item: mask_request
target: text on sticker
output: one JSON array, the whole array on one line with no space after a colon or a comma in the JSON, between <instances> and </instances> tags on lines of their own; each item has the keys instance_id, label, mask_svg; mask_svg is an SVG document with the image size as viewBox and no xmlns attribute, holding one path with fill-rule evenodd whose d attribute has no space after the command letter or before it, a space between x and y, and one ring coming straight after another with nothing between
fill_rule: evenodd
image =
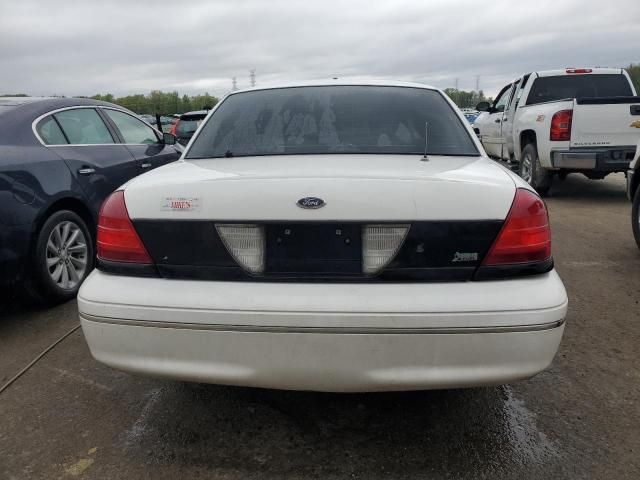
<instances>
[{"instance_id":1,"label":"text on sticker","mask_svg":"<svg viewBox=\"0 0 640 480\"><path fill-rule=\"evenodd\" d=\"M163 211L196 211L200 210L200 198L196 197L165 197L162 202L161 207Z\"/></svg>"}]
</instances>

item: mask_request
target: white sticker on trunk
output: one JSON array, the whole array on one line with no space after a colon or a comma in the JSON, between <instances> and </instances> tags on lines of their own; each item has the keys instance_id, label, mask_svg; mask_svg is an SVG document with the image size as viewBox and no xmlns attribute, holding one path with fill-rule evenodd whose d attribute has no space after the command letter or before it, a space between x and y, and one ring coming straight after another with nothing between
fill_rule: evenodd
<instances>
[{"instance_id":1,"label":"white sticker on trunk","mask_svg":"<svg viewBox=\"0 0 640 480\"><path fill-rule=\"evenodd\" d=\"M201 207L201 199L198 197L166 197L162 199L161 210L164 211L200 211Z\"/></svg>"}]
</instances>

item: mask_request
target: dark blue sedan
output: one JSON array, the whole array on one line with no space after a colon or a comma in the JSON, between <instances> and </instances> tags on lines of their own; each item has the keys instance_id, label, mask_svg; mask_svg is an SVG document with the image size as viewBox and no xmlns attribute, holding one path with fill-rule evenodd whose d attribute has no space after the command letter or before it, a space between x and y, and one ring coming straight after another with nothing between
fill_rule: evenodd
<instances>
[{"instance_id":1,"label":"dark blue sedan","mask_svg":"<svg viewBox=\"0 0 640 480\"><path fill-rule=\"evenodd\" d=\"M173 135L160 133L129 111L113 104L88 99L60 98L0 97L0 287L20 285L31 298L47 302L59 302L72 298L94 265L95 228L100 207L104 199L119 186L141 173L176 160L181 155Z\"/></svg>"}]
</instances>

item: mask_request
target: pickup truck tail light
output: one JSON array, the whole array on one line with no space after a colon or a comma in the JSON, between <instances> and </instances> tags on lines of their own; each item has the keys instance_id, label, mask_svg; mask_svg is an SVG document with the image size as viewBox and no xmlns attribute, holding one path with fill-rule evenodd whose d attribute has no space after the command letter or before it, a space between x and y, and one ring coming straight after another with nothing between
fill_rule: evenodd
<instances>
[{"instance_id":1,"label":"pickup truck tail light","mask_svg":"<svg viewBox=\"0 0 640 480\"><path fill-rule=\"evenodd\" d=\"M133 226L128 214L124 197L124 192L120 190L111 194L103 204L100 211L97 232L97 255L100 260L142 264L149 264L153 263L145 247Z\"/></svg>"},{"instance_id":2,"label":"pickup truck tail light","mask_svg":"<svg viewBox=\"0 0 640 480\"><path fill-rule=\"evenodd\" d=\"M573 110L563 110L555 113L552 117L550 131L550 141L569 141L571 136L572 120Z\"/></svg>"},{"instance_id":3,"label":"pickup truck tail light","mask_svg":"<svg viewBox=\"0 0 640 480\"><path fill-rule=\"evenodd\" d=\"M592 69L588 68L567 68L566 71L567 74L581 74L592 73Z\"/></svg>"},{"instance_id":4,"label":"pickup truck tail light","mask_svg":"<svg viewBox=\"0 0 640 480\"><path fill-rule=\"evenodd\" d=\"M252 224L216 224L217 231L223 243L230 254L241 267L250 273L255 274L263 273L265 268L265 237L264 226Z\"/></svg>"},{"instance_id":5,"label":"pickup truck tail light","mask_svg":"<svg viewBox=\"0 0 640 480\"><path fill-rule=\"evenodd\" d=\"M537 194L525 189L517 189L513 203L503 226L494 243L482 262L482 266L501 266L519 264L528 264L534 262L548 262L551 258L551 236L547 210L545 204Z\"/></svg>"}]
</instances>

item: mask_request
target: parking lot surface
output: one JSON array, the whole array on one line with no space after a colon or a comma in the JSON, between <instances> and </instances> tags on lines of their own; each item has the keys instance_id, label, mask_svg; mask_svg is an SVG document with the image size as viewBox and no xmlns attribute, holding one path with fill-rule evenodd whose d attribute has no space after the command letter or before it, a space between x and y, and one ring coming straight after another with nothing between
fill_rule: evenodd
<instances>
[{"instance_id":1,"label":"parking lot surface","mask_svg":"<svg viewBox=\"0 0 640 480\"><path fill-rule=\"evenodd\" d=\"M640 358L637 347L640 340L640 254L631 235L629 202L625 199L623 175L613 175L598 183L573 174L564 182L557 182L548 203L552 225L556 266L567 287L570 303L564 340L552 367L532 379L508 386L463 390L351 395L275 391L192 384L139 378L115 371L94 362L78 329L0 395L0 479L44 478L228 478L418 478L441 479L640 478ZM39 353L78 323L75 302L41 310L9 301L0 307L0 386L6 382Z\"/></svg>"}]
</instances>

